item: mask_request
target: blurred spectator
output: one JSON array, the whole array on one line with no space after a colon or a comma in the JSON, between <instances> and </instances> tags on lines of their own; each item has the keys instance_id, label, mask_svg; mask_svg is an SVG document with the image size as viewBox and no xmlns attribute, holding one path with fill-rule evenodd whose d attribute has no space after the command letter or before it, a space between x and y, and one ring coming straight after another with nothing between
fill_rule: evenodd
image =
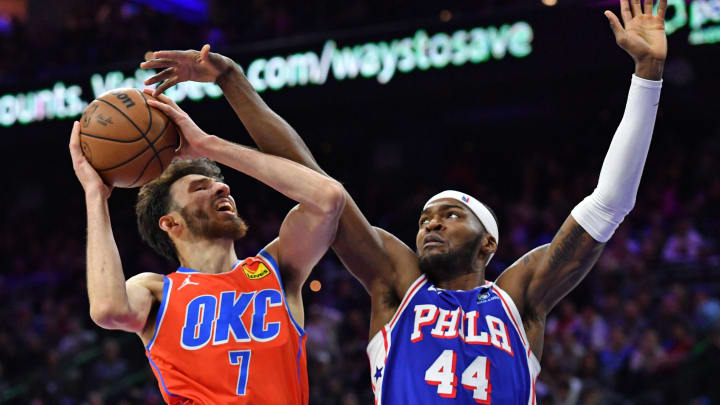
<instances>
[{"instance_id":1,"label":"blurred spectator","mask_svg":"<svg viewBox=\"0 0 720 405\"><path fill-rule=\"evenodd\" d=\"M83 324L78 317L74 316L69 319L68 330L58 343L57 349L60 355L65 355L72 354L94 343L96 339L96 333L91 330L84 329Z\"/></svg>"},{"instance_id":2,"label":"blurred spectator","mask_svg":"<svg viewBox=\"0 0 720 405\"><path fill-rule=\"evenodd\" d=\"M599 355L603 373L603 378L613 383L614 377L622 368L626 366L631 354L632 348L622 327L616 326L611 329L609 342L606 347L602 350Z\"/></svg>"},{"instance_id":3,"label":"blurred spectator","mask_svg":"<svg viewBox=\"0 0 720 405\"><path fill-rule=\"evenodd\" d=\"M705 244L704 240L700 234L692 227L689 219L684 219L677 222L675 232L669 237L663 249L662 257L666 261L672 263L685 263L697 261L699 259Z\"/></svg>"},{"instance_id":4,"label":"blurred spectator","mask_svg":"<svg viewBox=\"0 0 720 405\"><path fill-rule=\"evenodd\" d=\"M97 386L100 387L109 386L122 377L128 369L127 361L120 357L120 349L116 339L107 339L103 345L103 355L93 366L93 377L96 381Z\"/></svg>"},{"instance_id":5,"label":"blurred spectator","mask_svg":"<svg viewBox=\"0 0 720 405\"><path fill-rule=\"evenodd\" d=\"M603 348L607 343L609 328L604 318L597 313L596 309L590 306L587 306L582 309L580 321L577 327L576 333L584 346L596 350Z\"/></svg>"},{"instance_id":6,"label":"blurred spectator","mask_svg":"<svg viewBox=\"0 0 720 405\"><path fill-rule=\"evenodd\" d=\"M633 350L630 356L630 362L629 367L631 372L640 375L651 375L658 371L666 360L666 355L665 351L660 344L657 332L652 329L644 331L639 343Z\"/></svg>"}]
</instances>

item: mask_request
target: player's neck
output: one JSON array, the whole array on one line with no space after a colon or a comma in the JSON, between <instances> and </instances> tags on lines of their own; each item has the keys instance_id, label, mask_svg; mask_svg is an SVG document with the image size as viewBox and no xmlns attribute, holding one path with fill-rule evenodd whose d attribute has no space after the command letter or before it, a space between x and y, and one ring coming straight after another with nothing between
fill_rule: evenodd
<instances>
[{"instance_id":1,"label":"player's neck","mask_svg":"<svg viewBox=\"0 0 720 405\"><path fill-rule=\"evenodd\" d=\"M202 272L203 273L216 274L230 271L237 262L237 255L235 251L233 240L228 239L226 240L195 240L191 243L176 243L178 254L180 258L181 266Z\"/></svg>"},{"instance_id":2,"label":"player's neck","mask_svg":"<svg viewBox=\"0 0 720 405\"><path fill-rule=\"evenodd\" d=\"M480 270L482 271L461 274L445 279L436 281L435 286L447 290L470 290L485 284L484 269Z\"/></svg>"}]
</instances>

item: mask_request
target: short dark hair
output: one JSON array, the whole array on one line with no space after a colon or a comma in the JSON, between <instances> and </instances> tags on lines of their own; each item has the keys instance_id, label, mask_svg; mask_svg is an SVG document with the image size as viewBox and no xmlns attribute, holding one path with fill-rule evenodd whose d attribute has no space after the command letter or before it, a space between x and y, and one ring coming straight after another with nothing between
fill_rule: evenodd
<instances>
[{"instance_id":1,"label":"short dark hair","mask_svg":"<svg viewBox=\"0 0 720 405\"><path fill-rule=\"evenodd\" d=\"M223 182L223 177L219 168L216 163L206 158L200 158L189 160L173 160L160 176L142 187L139 191L136 206L136 213L138 229L143 240L156 252L172 261L179 262L176 248L168 234L158 226L159 219L173 209L175 203L170 194L170 188L175 181L187 175L194 174L203 175Z\"/></svg>"}]
</instances>

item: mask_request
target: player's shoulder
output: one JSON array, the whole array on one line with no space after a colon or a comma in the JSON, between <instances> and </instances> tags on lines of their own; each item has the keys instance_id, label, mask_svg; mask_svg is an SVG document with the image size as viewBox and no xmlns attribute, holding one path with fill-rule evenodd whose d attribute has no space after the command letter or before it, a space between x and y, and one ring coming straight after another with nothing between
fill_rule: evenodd
<instances>
[{"instance_id":1,"label":"player's shoulder","mask_svg":"<svg viewBox=\"0 0 720 405\"><path fill-rule=\"evenodd\" d=\"M525 280L532 276L535 270L542 260L542 256L549 248L550 244L546 244L539 246L528 252L504 270L498 277L495 283L504 289L505 289L514 285L522 284L519 279Z\"/></svg>"},{"instance_id":2,"label":"player's shoulder","mask_svg":"<svg viewBox=\"0 0 720 405\"><path fill-rule=\"evenodd\" d=\"M417 257L414 251L407 245L394 235L384 229L377 227L373 227L375 231L380 237L383 243L385 249L390 259L396 267L397 270L404 271L412 271L416 270L419 272L417 261ZM398 268L397 265L403 265Z\"/></svg>"},{"instance_id":3,"label":"player's shoulder","mask_svg":"<svg viewBox=\"0 0 720 405\"><path fill-rule=\"evenodd\" d=\"M162 274L150 272L144 272L138 274L131 277L126 281L126 285L130 286L133 285L142 286L152 290L158 289L162 290L163 284L164 284L165 276Z\"/></svg>"},{"instance_id":4,"label":"player's shoulder","mask_svg":"<svg viewBox=\"0 0 720 405\"><path fill-rule=\"evenodd\" d=\"M526 302L529 286L532 279L538 276L537 268L543 261L544 254L549 248L550 244L544 244L528 252L507 268L496 279L495 284L507 293L516 305L521 315L525 316L528 311L533 309L527 307Z\"/></svg>"},{"instance_id":5,"label":"player's shoulder","mask_svg":"<svg viewBox=\"0 0 720 405\"><path fill-rule=\"evenodd\" d=\"M382 240L384 248L389 260L393 267L391 277L389 280L393 285L399 297L402 297L410 286L421 276L418 259L415 251L390 232L378 227L373 227Z\"/></svg>"},{"instance_id":6,"label":"player's shoulder","mask_svg":"<svg viewBox=\"0 0 720 405\"><path fill-rule=\"evenodd\" d=\"M279 258L280 238L276 237L261 250L257 255L253 257L249 257L248 259L252 259L259 256L266 260L270 260L271 264L275 266Z\"/></svg>"},{"instance_id":7,"label":"player's shoulder","mask_svg":"<svg viewBox=\"0 0 720 405\"><path fill-rule=\"evenodd\" d=\"M148 282L156 281L160 281L164 280L164 275L159 273L149 272L142 272L130 277L127 281L139 282L143 282L150 281Z\"/></svg>"}]
</instances>

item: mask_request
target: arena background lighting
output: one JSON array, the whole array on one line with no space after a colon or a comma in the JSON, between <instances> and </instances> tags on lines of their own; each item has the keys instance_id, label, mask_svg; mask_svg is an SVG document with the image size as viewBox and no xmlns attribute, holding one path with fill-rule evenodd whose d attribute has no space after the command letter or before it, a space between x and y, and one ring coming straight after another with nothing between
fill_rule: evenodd
<instances>
[{"instance_id":1,"label":"arena background lighting","mask_svg":"<svg viewBox=\"0 0 720 405\"><path fill-rule=\"evenodd\" d=\"M342 183L372 224L388 230L414 248L420 210L428 197L444 189L461 189L483 200L495 211L501 231L500 249L486 270L491 281L526 252L551 240L573 206L594 190L607 148L624 112L634 62L615 42L603 10L619 11L618 0L559 0L551 8L539 0L418 0L302 1L0 0L0 103L0 147L6 155L4 191L0 198L0 404L56 404L153 405L161 403L159 387L136 335L99 328L89 316L85 266L87 231L85 195L73 172L67 145L71 124L95 96L118 87L140 88L151 72L138 69L147 50L198 49L205 43L240 64L266 103L301 135L322 169ZM669 52L653 138L635 206L606 247L596 266L548 317L541 372L536 384L538 404L720 404L720 198L720 115L718 111L720 44L715 36L720 24L720 0L668 0L667 28ZM331 251L316 266L303 289L311 405L372 403L367 353L370 298ZM236 244L238 257L251 256L276 237L285 215L297 203L237 171L222 169L250 232ZM166 91L204 131L243 145L256 146L216 84L185 82ZM176 267L151 251L138 235L134 208L138 190L115 188L108 203L126 278L144 272L172 273Z\"/></svg>"},{"instance_id":2,"label":"arena background lighting","mask_svg":"<svg viewBox=\"0 0 720 405\"><path fill-rule=\"evenodd\" d=\"M372 36L381 39L365 42L359 41L358 34L345 32L342 40L325 37L319 46L319 38L300 39L294 51L288 52L277 44L264 47L260 53L242 51L232 55L245 70L249 79L258 92L308 86L322 86L331 78L337 81L375 78L379 84L386 84L399 74L437 70L501 60L506 58L517 59L525 58L533 52L534 42L547 43L552 40L531 21L502 22L480 26L454 21L446 30L439 26L415 29L410 36L389 36L380 29ZM121 87L143 88L143 80L155 72L151 71L118 69L107 72L94 72L87 77L57 81L46 88L34 89L21 87L15 92L0 91L0 125L5 127L57 119L68 119L78 117L90 101L106 91ZM720 41L720 0L669 0L666 29L670 37L686 37L689 46L716 46ZM206 83L184 83L167 91L168 96L179 103L185 100L198 101L223 95L217 85ZM148 5L177 14L192 14L201 19L208 6L202 1L148 1ZM446 23L450 20L450 10L440 13L440 20ZM599 9L610 5L606 0L591 6ZM547 18L553 18L554 14L547 14Z\"/></svg>"},{"instance_id":3,"label":"arena background lighting","mask_svg":"<svg viewBox=\"0 0 720 405\"><path fill-rule=\"evenodd\" d=\"M285 56L272 56L253 60L245 68L248 78L258 92L289 87L324 84L331 75L336 81L375 77L380 84L387 84L396 73L408 73L414 70L443 69L468 63L478 64L492 60L500 60L509 55L515 58L524 58L532 52L533 29L527 22L521 21L495 26L479 27L447 33L440 32L429 35L426 30L420 29L411 37L339 47L332 38L325 42L320 52L310 50ZM83 85L57 82L52 88L15 94L0 95L0 125L8 127L17 123L24 124L51 119L66 119L79 116L92 99L110 90L118 88L144 88L144 80L157 72L150 70L137 69L132 76L125 76L121 71L112 71L104 74L96 73L89 78L93 98L83 97ZM187 99L194 101L219 97L223 94L218 86L212 83L186 82L170 89L165 93L175 101L179 103Z\"/></svg>"}]
</instances>

